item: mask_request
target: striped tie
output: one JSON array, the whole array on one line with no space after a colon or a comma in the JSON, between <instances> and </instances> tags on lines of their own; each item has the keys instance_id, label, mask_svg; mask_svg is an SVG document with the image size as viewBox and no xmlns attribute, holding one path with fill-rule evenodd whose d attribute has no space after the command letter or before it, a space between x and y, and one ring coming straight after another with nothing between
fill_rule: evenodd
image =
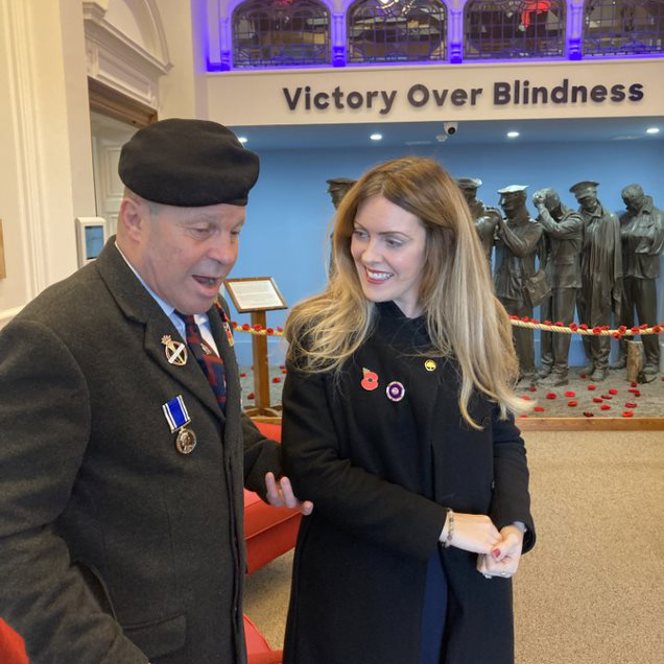
<instances>
[{"instance_id":1,"label":"striped tie","mask_svg":"<svg viewBox=\"0 0 664 664\"><path fill-rule=\"evenodd\" d=\"M224 411L226 402L226 386L224 364L222 359L208 345L202 338L199 328L194 319L194 315L188 315L175 311L175 313L185 322L186 341L198 363L206 376L209 383L215 395L217 401L222 411Z\"/></svg>"}]
</instances>

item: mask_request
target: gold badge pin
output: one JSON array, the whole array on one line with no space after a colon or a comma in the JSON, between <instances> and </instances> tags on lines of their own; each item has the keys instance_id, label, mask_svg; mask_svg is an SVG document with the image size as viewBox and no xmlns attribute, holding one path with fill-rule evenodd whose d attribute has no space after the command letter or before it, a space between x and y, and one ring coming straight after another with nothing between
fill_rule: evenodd
<instances>
[{"instance_id":1,"label":"gold badge pin","mask_svg":"<svg viewBox=\"0 0 664 664\"><path fill-rule=\"evenodd\" d=\"M165 335L161 338L161 342L165 347L165 352L167 360L171 365L182 366L186 364L188 355L187 354L187 346L182 342L172 340L171 335Z\"/></svg>"},{"instance_id":2,"label":"gold badge pin","mask_svg":"<svg viewBox=\"0 0 664 664\"><path fill-rule=\"evenodd\" d=\"M431 359L427 359L424 364L426 371L431 372L435 371L437 367L437 363L433 360Z\"/></svg>"},{"instance_id":3,"label":"gold badge pin","mask_svg":"<svg viewBox=\"0 0 664 664\"><path fill-rule=\"evenodd\" d=\"M232 347L234 346L234 339L232 331L229 322L225 320L224 319L223 326L229 346Z\"/></svg>"},{"instance_id":4,"label":"gold badge pin","mask_svg":"<svg viewBox=\"0 0 664 664\"><path fill-rule=\"evenodd\" d=\"M175 443L176 448L179 453L186 455L190 454L196 446L197 442L197 437L193 430L183 427L178 432Z\"/></svg>"}]
</instances>

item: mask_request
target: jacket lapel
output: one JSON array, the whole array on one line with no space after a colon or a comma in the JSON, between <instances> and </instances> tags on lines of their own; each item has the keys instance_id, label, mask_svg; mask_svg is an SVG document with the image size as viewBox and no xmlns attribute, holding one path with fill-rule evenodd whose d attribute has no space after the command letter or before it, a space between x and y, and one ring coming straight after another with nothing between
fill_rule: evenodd
<instances>
[{"instance_id":1,"label":"jacket lapel","mask_svg":"<svg viewBox=\"0 0 664 664\"><path fill-rule=\"evenodd\" d=\"M157 364L175 381L183 385L189 391L217 417L223 421L224 415L218 405L212 390L192 353L188 352L187 363L181 366L170 364L167 359L165 346L163 342L166 334L176 341L182 341L178 332L166 315L136 277L116 247L114 236L107 243L94 264L120 309L128 320L128 324L141 325L144 338L143 343L146 354ZM219 334L214 336L217 343Z\"/></svg>"}]
</instances>

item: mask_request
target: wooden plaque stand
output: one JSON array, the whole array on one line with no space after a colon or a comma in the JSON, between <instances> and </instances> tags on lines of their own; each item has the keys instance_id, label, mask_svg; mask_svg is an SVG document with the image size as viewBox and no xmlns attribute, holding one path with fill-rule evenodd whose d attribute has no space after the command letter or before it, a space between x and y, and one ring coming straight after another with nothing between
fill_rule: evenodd
<instances>
[{"instance_id":1,"label":"wooden plaque stand","mask_svg":"<svg viewBox=\"0 0 664 664\"><path fill-rule=\"evenodd\" d=\"M252 335L252 349L254 380L255 406L244 409L249 417L281 417L281 407L277 405L273 407L270 404L270 384L267 345L267 335ZM266 329L266 311L255 311L251 313L251 326L259 325L262 329Z\"/></svg>"},{"instance_id":2,"label":"wooden plaque stand","mask_svg":"<svg viewBox=\"0 0 664 664\"><path fill-rule=\"evenodd\" d=\"M266 330L266 310L287 309L286 302L272 278L268 277L254 277L250 278L226 279L225 284L229 294L238 312L251 314L251 327ZM255 406L244 409L250 417L273 418L281 416L281 406L270 406L270 382L268 360L268 346L267 335L252 334L252 349L254 380Z\"/></svg>"}]
</instances>

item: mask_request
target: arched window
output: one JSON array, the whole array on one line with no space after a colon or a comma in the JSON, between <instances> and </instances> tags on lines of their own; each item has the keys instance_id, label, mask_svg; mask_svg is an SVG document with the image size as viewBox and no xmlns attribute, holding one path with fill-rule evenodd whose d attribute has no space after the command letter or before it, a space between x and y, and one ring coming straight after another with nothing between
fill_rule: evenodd
<instances>
[{"instance_id":1,"label":"arched window","mask_svg":"<svg viewBox=\"0 0 664 664\"><path fill-rule=\"evenodd\" d=\"M237 7L232 17L233 59L233 68L261 68L277 66L316 65L330 64L330 29L329 10L322 4L314 0L248 0Z\"/></svg>"},{"instance_id":2,"label":"arched window","mask_svg":"<svg viewBox=\"0 0 664 664\"><path fill-rule=\"evenodd\" d=\"M446 57L446 8L440 0L360 0L347 9L348 62L354 63L443 61Z\"/></svg>"},{"instance_id":3,"label":"arched window","mask_svg":"<svg viewBox=\"0 0 664 664\"><path fill-rule=\"evenodd\" d=\"M565 0L469 0L464 9L464 59L535 57L560 57L564 55L565 32Z\"/></svg>"},{"instance_id":4,"label":"arched window","mask_svg":"<svg viewBox=\"0 0 664 664\"><path fill-rule=\"evenodd\" d=\"M664 0L592 0L584 4L583 52L585 56L590 56L611 54L620 55L659 53L664 51Z\"/></svg>"}]
</instances>

